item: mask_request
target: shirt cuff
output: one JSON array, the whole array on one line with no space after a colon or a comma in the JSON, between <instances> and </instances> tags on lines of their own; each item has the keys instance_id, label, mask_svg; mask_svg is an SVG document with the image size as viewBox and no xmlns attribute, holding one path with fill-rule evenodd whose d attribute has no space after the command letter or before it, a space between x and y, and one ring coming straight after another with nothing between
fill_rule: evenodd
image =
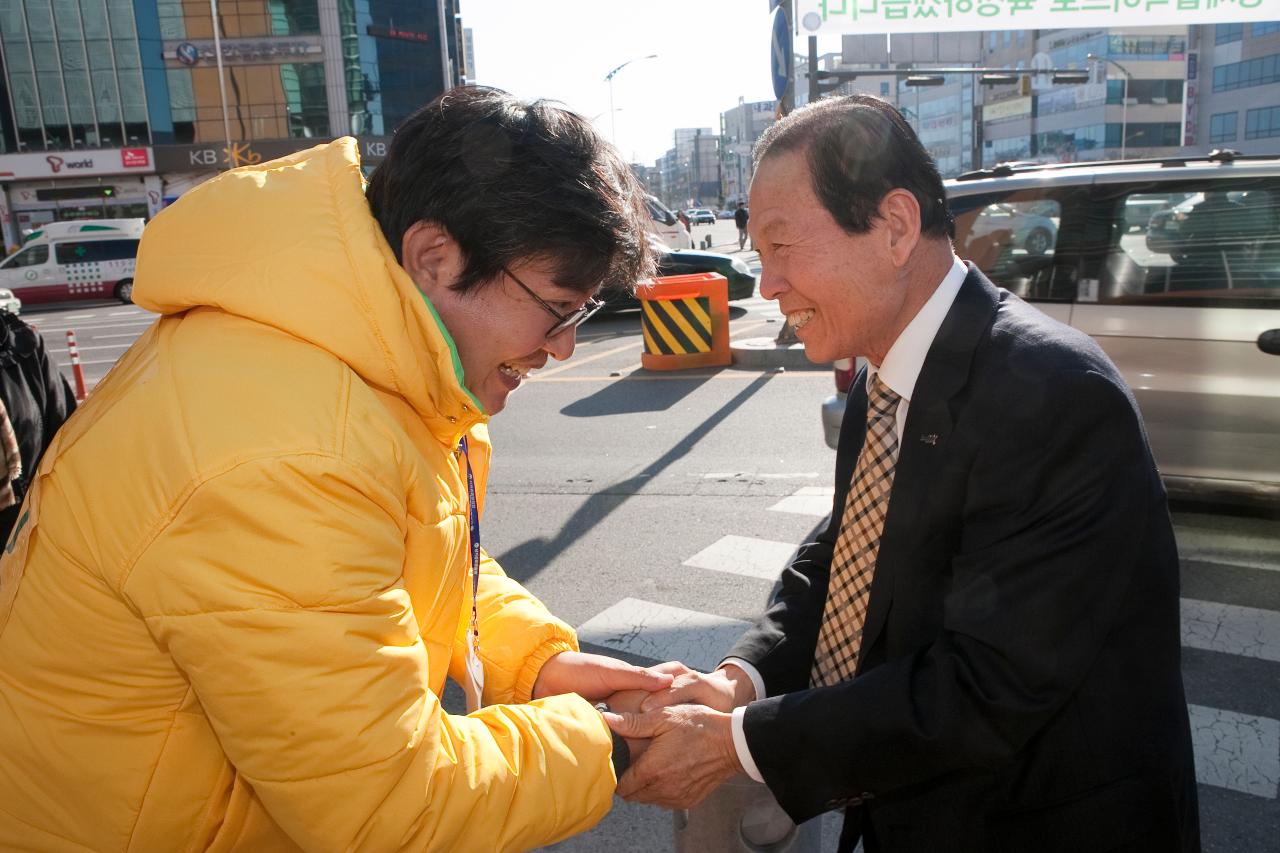
<instances>
[{"instance_id":1,"label":"shirt cuff","mask_svg":"<svg viewBox=\"0 0 1280 853\"><path fill-rule=\"evenodd\" d=\"M723 667L726 664L732 664L743 670L749 678L753 686L755 693L754 700L758 700L766 698L766 691L762 677L757 669L750 663L745 660L734 657L729 657L720 662L719 667Z\"/></svg>"},{"instance_id":2,"label":"shirt cuff","mask_svg":"<svg viewBox=\"0 0 1280 853\"><path fill-rule=\"evenodd\" d=\"M746 740L744 727L745 705L733 709L731 720L732 735L736 753L741 764L746 774L755 781L763 784L764 780L751 756Z\"/></svg>"}]
</instances>

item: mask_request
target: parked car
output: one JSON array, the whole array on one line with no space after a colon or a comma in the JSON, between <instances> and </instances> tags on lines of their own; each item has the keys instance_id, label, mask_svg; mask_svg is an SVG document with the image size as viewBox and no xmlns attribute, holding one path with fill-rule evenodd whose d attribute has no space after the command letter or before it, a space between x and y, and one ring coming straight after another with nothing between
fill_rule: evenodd
<instances>
[{"instance_id":1,"label":"parked car","mask_svg":"<svg viewBox=\"0 0 1280 853\"><path fill-rule=\"evenodd\" d=\"M1007 234L1013 248L1021 249L1031 255L1041 255L1053 248L1057 237L1057 224L1052 218L1008 204L993 204L983 208L971 225L971 233L974 238L1001 233Z\"/></svg>"},{"instance_id":2,"label":"parked car","mask_svg":"<svg viewBox=\"0 0 1280 853\"><path fill-rule=\"evenodd\" d=\"M717 219L724 220L730 220L734 218L734 209L722 209L717 214Z\"/></svg>"},{"instance_id":3,"label":"parked car","mask_svg":"<svg viewBox=\"0 0 1280 853\"><path fill-rule=\"evenodd\" d=\"M11 290L5 289L0 289L0 311L6 311L16 316L20 314L22 306L21 300L18 299Z\"/></svg>"},{"instance_id":4,"label":"parked car","mask_svg":"<svg viewBox=\"0 0 1280 853\"><path fill-rule=\"evenodd\" d=\"M716 215L710 209L700 208L692 208L685 211L692 224L714 224L716 220Z\"/></svg>"},{"instance_id":5,"label":"parked car","mask_svg":"<svg viewBox=\"0 0 1280 853\"><path fill-rule=\"evenodd\" d=\"M136 256L144 225L143 219L105 219L49 223L30 235L23 247L0 263L0 285L28 303L46 303L66 300L116 298L125 303L131 302Z\"/></svg>"},{"instance_id":6,"label":"parked car","mask_svg":"<svg viewBox=\"0 0 1280 853\"><path fill-rule=\"evenodd\" d=\"M727 279L728 300L732 301L751 297L756 291L757 277L741 258L715 252L691 250L671 251L656 241L651 240L651 245L657 254L657 277L708 272L720 273ZM639 301L634 295L605 290L601 297L605 300L605 312L639 308Z\"/></svg>"},{"instance_id":7,"label":"parked car","mask_svg":"<svg viewBox=\"0 0 1280 853\"><path fill-rule=\"evenodd\" d=\"M1280 503L1280 157L1221 152L1202 158L993 169L947 181L948 198L956 221L956 253L980 267L992 280L1057 319L1090 334L1116 363L1138 401L1155 458L1171 494ZM1010 207L1056 221L1057 236L1043 253L1019 247L1016 228L1012 241L975 224ZM823 403L821 417L827 444L836 447L846 392L858 366L847 360L835 363L837 393Z\"/></svg>"},{"instance_id":8,"label":"parked car","mask_svg":"<svg viewBox=\"0 0 1280 853\"><path fill-rule=\"evenodd\" d=\"M679 220L676 214L665 206L656 196L646 195L646 203L651 219L650 234L657 236L665 246L671 249L680 249L693 248L694 242L687 228Z\"/></svg>"}]
</instances>

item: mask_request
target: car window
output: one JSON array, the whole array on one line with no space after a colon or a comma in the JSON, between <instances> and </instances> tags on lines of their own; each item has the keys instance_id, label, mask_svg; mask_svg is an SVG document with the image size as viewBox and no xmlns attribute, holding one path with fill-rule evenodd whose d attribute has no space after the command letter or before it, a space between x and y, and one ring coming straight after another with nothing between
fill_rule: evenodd
<instances>
[{"instance_id":1,"label":"car window","mask_svg":"<svg viewBox=\"0 0 1280 853\"><path fill-rule=\"evenodd\" d=\"M49 254L47 244L40 244L23 249L8 259L0 267L11 269L39 265L47 262Z\"/></svg>"},{"instance_id":2,"label":"car window","mask_svg":"<svg viewBox=\"0 0 1280 853\"><path fill-rule=\"evenodd\" d=\"M120 239L118 240L98 240L61 242L56 244L55 255L58 263L65 264L101 262L136 258L139 240Z\"/></svg>"},{"instance_id":3,"label":"car window","mask_svg":"<svg viewBox=\"0 0 1280 853\"><path fill-rule=\"evenodd\" d=\"M1098 209L1111 212L1107 225L1110 235L1094 279L1082 279L1079 300L1087 302L1236 307L1275 307L1280 304L1280 178L1184 183L1173 189L1145 185L1113 197Z\"/></svg>"},{"instance_id":4,"label":"car window","mask_svg":"<svg viewBox=\"0 0 1280 853\"><path fill-rule=\"evenodd\" d=\"M1041 300L1068 301L1072 295L1073 285L1055 264L1063 212L1061 201L1034 190L955 199L950 202L956 225L955 248L960 259L971 261L997 284L1025 298Z\"/></svg>"}]
</instances>

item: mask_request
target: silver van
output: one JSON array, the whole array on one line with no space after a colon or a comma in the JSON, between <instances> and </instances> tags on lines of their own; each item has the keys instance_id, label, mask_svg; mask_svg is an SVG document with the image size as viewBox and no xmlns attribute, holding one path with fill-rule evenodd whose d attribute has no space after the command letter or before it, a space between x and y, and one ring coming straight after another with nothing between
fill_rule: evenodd
<instances>
[{"instance_id":1,"label":"silver van","mask_svg":"<svg viewBox=\"0 0 1280 853\"><path fill-rule=\"evenodd\" d=\"M992 280L1052 316L1091 335L1114 361L1137 397L1157 463L1171 493L1187 496L1239 497L1280 503L1280 156L1246 156L1223 150L1201 158L1009 167L1002 165L947 181L948 200L956 220L955 252L980 267ZM842 389L822 405L826 442L835 448L845 401ZM837 364L837 386L849 383L852 364Z\"/></svg>"}]
</instances>

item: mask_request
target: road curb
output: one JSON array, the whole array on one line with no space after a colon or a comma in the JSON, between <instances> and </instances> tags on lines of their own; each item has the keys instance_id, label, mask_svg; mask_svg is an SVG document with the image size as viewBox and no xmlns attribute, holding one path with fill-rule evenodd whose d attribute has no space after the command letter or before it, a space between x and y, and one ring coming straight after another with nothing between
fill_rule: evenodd
<instances>
[{"instance_id":1,"label":"road curb","mask_svg":"<svg viewBox=\"0 0 1280 853\"><path fill-rule=\"evenodd\" d=\"M753 368L784 368L788 370L827 370L831 367L830 363L815 364L807 358L803 343L779 346L773 337L758 337L732 340L730 344L734 367Z\"/></svg>"}]
</instances>

